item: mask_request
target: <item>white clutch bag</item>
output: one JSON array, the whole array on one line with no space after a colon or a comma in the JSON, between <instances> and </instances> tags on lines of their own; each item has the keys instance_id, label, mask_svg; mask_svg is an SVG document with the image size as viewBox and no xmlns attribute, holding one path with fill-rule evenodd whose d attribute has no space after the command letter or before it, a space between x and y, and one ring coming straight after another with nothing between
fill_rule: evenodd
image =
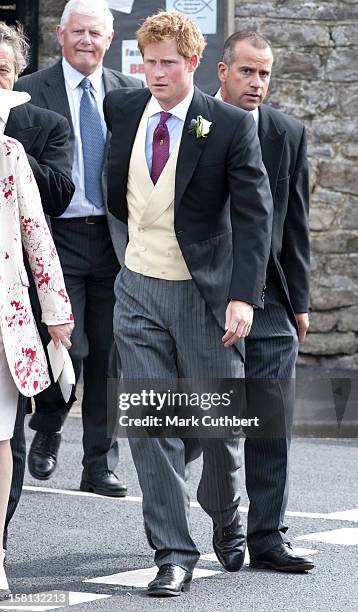
<instances>
[{"instance_id":1,"label":"white clutch bag","mask_svg":"<svg viewBox=\"0 0 358 612\"><path fill-rule=\"evenodd\" d=\"M68 402L71 394L73 385L75 384L75 374L71 360L67 349L61 343L56 347L52 339L47 347L50 362L54 381L59 383L61 391L65 401Z\"/></svg>"}]
</instances>

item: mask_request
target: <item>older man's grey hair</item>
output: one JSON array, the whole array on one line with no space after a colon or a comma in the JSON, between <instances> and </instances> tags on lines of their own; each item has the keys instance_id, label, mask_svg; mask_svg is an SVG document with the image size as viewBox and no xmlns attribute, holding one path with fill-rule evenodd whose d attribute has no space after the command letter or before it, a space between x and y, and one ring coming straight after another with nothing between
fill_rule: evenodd
<instances>
[{"instance_id":1,"label":"older man's grey hair","mask_svg":"<svg viewBox=\"0 0 358 612\"><path fill-rule=\"evenodd\" d=\"M104 0L69 0L65 6L64 10L61 17L60 24L61 28L65 29L71 14L75 13L89 17L104 18L106 26L107 33L113 33L113 15L109 9L108 2Z\"/></svg>"},{"instance_id":2,"label":"older man's grey hair","mask_svg":"<svg viewBox=\"0 0 358 612\"><path fill-rule=\"evenodd\" d=\"M19 23L15 26L8 25L4 22L0 22L0 44L6 44L12 49L14 56L14 62L15 74L19 75L24 71L28 64L29 56L29 50L30 46L24 33L23 26Z\"/></svg>"}]
</instances>

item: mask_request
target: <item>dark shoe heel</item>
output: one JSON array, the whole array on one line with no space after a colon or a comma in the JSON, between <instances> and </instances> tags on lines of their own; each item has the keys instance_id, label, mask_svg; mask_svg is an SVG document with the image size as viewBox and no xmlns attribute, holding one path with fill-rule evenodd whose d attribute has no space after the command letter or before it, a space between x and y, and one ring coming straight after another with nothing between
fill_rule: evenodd
<instances>
[{"instance_id":1,"label":"dark shoe heel","mask_svg":"<svg viewBox=\"0 0 358 612\"><path fill-rule=\"evenodd\" d=\"M80 491L87 492L93 492L93 487L87 482L81 481L80 486Z\"/></svg>"},{"instance_id":2,"label":"dark shoe heel","mask_svg":"<svg viewBox=\"0 0 358 612\"><path fill-rule=\"evenodd\" d=\"M270 567L270 564L253 560L254 561L250 561L250 566L251 568L260 569L266 569Z\"/></svg>"},{"instance_id":3,"label":"dark shoe heel","mask_svg":"<svg viewBox=\"0 0 358 612\"><path fill-rule=\"evenodd\" d=\"M190 590L192 580L190 579L183 583L182 588L183 589L181 589L183 593L191 591Z\"/></svg>"}]
</instances>

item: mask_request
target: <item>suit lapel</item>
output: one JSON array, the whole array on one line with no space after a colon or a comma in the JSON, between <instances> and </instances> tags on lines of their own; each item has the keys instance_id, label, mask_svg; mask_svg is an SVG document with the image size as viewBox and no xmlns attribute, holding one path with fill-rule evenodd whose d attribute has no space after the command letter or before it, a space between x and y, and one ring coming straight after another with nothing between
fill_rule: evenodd
<instances>
[{"instance_id":1,"label":"suit lapel","mask_svg":"<svg viewBox=\"0 0 358 612\"><path fill-rule=\"evenodd\" d=\"M278 175L281 163L286 135L285 131L281 132L274 122L271 116L269 107L265 105L261 105L259 108L259 128L258 132L261 148L263 161L269 178L271 191L274 198L276 188Z\"/></svg>"},{"instance_id":2,"label":"suit lapel","mask_svg":"<svg viewBox=\"0 0 358 612\"><path fill-rule=\"evenodd\" d=\"M110 91L114 89L118 89L121 85L118 76L110 70L104 67L103 70L103 79L105 92L106 94Z\"/></svg>"},{"instance_id":3,"label":"suit lapel","mask_svg":"<svg viewBox=\"0 0 358 612\"><path fill-rule=\"evenodd\" d=\"M48 108L66 117L70 125L73 134L73 127L70 109L67 96L61 60L48 71L44 81L42 92L47 108Z\"/></svg>"},{"instance_id":4,"label":"suit lapel","mask_svg":"<svg viewBox=\"0 0 358 612\"><path fill-rule=\"evenodd\" d=\"M178 157L176 170L175 191L175 211L177 211L184 193L197 165L206 143L207 138L197 138L195 134L189 133L189 129L192 119L196 119L198 115L202 115L205 120L212 121L210 110L205 96L200 90L195 87L193 99L188 110L183 129Z\"/></svg>"},{"instance_id":5,"label":"suit lapel","mask_svg":"<svg viewBox=\"0 0 358 612\"><path fill-rule=\"evenodd\" d=\"M117 89L121 87L120 79L115 73L107 68L103 67L103 79L105 94L106 94L113 90L113 89ZM106 143L105 154L105 158L107 158L109 148L110 140L110 136L107 131Z\"/></svg>"},{"instance_id":6,"label":"suit lapel","mask_svg":"<svg viewBox=\"0 0 358 612\"><path fill-rule=\"evenodd\" d=\"M125 102L120 109L122 116L122 124L123 130L121 144L122 149L121 152L121 157L125 159L130 159L133 144L139 124L141 118L150 96L149 90L144 90L138 89L139 94L137 100L130 100Z\"/></svg>"},{"instance_id":7,"label":"suit lapel","mask_svg":"<svg viewBox=\"0 0 358 612\"><path fill-rule=\"evenodd\" d=\"M27 152L32 148L33 143L43 128L40 126L32 125L27 110L27 105L22 105L11 110L6 125L4 133L8 136L18 139L23 145Z\"/></svg>"},{"instance_id":8,"label":"suit lapel","mask_svg":"<svg viewBox=\"0 0 358 612\"><path fill-rule=\"evenodd\" d=\"M115 166L121 169L119 176L119 187L126 195L127 187L127 174L125 170L129 165L134 141L140 121L146 105L150 97L150 93L148 89L138 89L138 95L134 100L131 95L129 100L124 99L118 111L118 128L116 142L112 141L111 145L112 149L112 155L115 160Z\"/></svg>"}]
</instances>

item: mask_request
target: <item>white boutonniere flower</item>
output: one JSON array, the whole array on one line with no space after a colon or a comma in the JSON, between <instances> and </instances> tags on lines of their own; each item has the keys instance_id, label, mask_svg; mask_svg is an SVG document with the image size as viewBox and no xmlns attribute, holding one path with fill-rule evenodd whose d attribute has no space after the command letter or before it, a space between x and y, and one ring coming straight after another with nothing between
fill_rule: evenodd
<instances>
[{"instance_id":1,"label":"white boutonniere flower","mask_svg":"<svg viewBox=\"0 0 358 612\"><path fill-rule=\"evenodd\" d=\"M197 138L206 138L210 131L212 123L205 119L199 114L196 119L192 119L189 128L189 132L195 134Z\"/></svg>"}]
</instances>

